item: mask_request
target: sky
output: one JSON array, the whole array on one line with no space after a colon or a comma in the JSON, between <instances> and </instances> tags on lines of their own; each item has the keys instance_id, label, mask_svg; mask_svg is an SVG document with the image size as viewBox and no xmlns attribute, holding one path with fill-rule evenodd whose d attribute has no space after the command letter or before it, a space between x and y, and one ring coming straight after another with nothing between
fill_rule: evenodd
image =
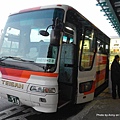
<instances>
[{"instance_id":1,"label":"sky","mask_svg":"<svg viewBox=\"0 0 120 120\"><path fill-rule=\"evenodd\" d=\"M59 4L64 4L69 5L76 9L78 11L91 22L102 31L107 35L110 37L114 36L118 36L118 35L112 27L110 23L108 22L110 21L106 19L108 18L104 16L104 12L100 12L101 8L100 6L96 6L97 2L96 0L5 0L0 3L0 29L3 29L4 26L6 21L7 21L8 16L12 13L15 13L19 11L20 10L28 8L42 6L46 5Z\"/></svg>"}]
</instances>

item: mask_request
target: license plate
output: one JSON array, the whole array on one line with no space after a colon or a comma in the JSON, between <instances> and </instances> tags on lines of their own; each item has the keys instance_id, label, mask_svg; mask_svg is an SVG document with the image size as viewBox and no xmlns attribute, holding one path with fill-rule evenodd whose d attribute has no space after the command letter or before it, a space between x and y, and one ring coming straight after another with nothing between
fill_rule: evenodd
<instances>
[{"instance_id":1,"label":"license plate","mask_svg":"<svg viewBox=\"0 0 120 120\"><path fill-rule=\"evenodd\" d=\"M10 95L6 95L8 96L8 101L14 103L18 105L20 104L20 101L18 97Z\"/></svg>"}]
</instances>

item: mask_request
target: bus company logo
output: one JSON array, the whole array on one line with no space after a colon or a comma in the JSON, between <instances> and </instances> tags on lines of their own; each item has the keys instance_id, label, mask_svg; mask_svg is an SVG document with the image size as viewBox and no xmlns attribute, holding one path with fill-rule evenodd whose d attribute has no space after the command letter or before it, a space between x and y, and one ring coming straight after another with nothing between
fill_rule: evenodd
<instances>
[{"instance_id":1,"label":"bus company logo","mask_svg":"<svg viewBox=\"0 0 120 120\"><path fill-rule=\"evenodd\" d=\"M24 88L24 84L17 83L8 81L2 80L2 84L5 85L17 88L19 88L23 89Z\"/></svg>"}]
</instances>

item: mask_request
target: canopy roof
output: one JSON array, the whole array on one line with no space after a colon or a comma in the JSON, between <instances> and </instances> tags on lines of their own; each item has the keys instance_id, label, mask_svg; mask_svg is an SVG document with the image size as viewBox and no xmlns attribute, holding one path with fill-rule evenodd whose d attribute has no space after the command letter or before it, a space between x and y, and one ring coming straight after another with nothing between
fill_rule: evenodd
<instances>
[{"instance_id":1,"label":"canopy roof","mask_svg":"<svg viewBox=\"0 0 120 120\"><path fill-rule=\"evenodd\" d=\"M108 19L115 30L118 34L120 37L120 0L97 0L98 3L97 6L101 6L102 9L100 10L105 13L104 16L107 16L107 21Z\"/></svg>"}]
</instances>

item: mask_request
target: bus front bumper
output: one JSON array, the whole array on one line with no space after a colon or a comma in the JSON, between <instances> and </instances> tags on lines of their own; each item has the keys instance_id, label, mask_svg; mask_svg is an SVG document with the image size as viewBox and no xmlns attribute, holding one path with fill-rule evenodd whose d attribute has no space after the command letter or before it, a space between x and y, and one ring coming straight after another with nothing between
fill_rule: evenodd
<instances>
[{"instance_id":1,"label":"bus front bumper","mask_svg":"<svg viewBox=\"0 0 120 120\"><path fill-rule=\"evenodd\" d=\"M38 95L25 92L21 91L17 91L10 89L2 87L1 86L0 92L0 96L3 98L8 100L8 101L12 100L10 101L13 102L16 104L20 105L24 105L29 106L35 109L36 111L48 113L56 112L57 110L58 99L58 95L57 93L55 94L48 94L40 95L40 94ZM19 98L18 96L19 94ZM17 101L16 99L17 97Z\"/></svg>"}]
</instances>

